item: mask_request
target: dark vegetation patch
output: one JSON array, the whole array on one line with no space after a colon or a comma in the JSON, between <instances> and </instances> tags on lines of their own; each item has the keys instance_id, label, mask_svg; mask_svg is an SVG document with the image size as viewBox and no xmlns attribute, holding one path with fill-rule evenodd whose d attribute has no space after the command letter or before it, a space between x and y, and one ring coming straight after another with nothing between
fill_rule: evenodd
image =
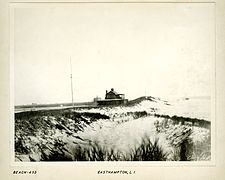
<instances>
[{"instance_id":1,"label":"dark vegetation patch","mask_svg":"<svg viewBox=\"0 0 225 180\"><path fill-rule=\"evenodd\" d=\"M75 148L70 157L69 161L163 161L167 160L168 154L164 152L163 148L160 146L157 139L156 140L152 142L150 139L145 137L139 145L128 153L124 153L119 151L117 151L114 149L108 149L104 146L103 146L96 142L92 143L88 143L90 144L86 146L79 146L79 145ZM65 158L60 151L57 153L54 151L53 155L49 156L43 156L41 160L42 161L57 161L60 156L61 159L65 159L69 157L65 154Z\"/></svg>"},{"instance_id":2,"label":"dark vegetation patch","mask_svg":"<svg viewBox=\"0 0 225 180\"><path fill-rule=\"evenodd\" d=\"M35 145L29 137L38 137L44 139L46 139L50 137L54 134L56 130L63 131L68 135L72 135L78 131L81 131L86 126L97 120L102 119L109 119L109 117L105 115L98 113L80 112L76 112L69 110L48 110L44 111L33 111L17 113L15 115L15 149L17 153L27 154L31 152ZM29 144L32 144L33 147L30 147Z\"/></svg>"},{"instance_id":3,"label":"dark vegetation patch","mask_svg":"<svg viewBox=\"0 0 225 180\"><path fill-rule=\"evenodd\" d=\"M15 119L29 119L34 117L47 116L63 116L69 118L73 117L74 118L78 118L82 116L89 117L93 117L93 119L109 119L109 117L105 115L98 113L84 112L80 112L72 111L72 109L61 109L59 110L45 110L33 111L29 111L17 113L15 113Z\"/></svg>"},{"instance_id":4,"label":"dark vegetation patch","mask_svg":"<svg viewBox=\"0 0 225 180\"><path fill-rule=\"evenodd\" d=\"M210 133L208 133L204 135L199 134L201 136L202 136L201 140L199 141L195 140L195 142L193 142L193 132L196 131L201 133L202 126L199 130L198 128L200 127L194 127L198 129L192 129L194 128L192 124L186 124L186 121L183 125L180 123L175 125L174 121L173 120L169 122L167 118L164 118L160 123L157 119L154 124L156 129L157 134L165 134L167 140L174 150L172 159L170 160L179 161L207 161L211 159L211 137ZM195 132L194 136L199 135ZM204 129L209 132L211 131L206 129Z\"/></svg>"},{"instance_id":5,"label":"dark vegetation patch","mask_svg":"<svg viewBox=\"0 0 225 180\"><path fill-rule=\"evenodd\" d=\"M150 139L145 137L144 139L143 137L141 144L137 147L132 150L131 151L127 158L128 160L135 161L166 161L168 156L168 153L164 152L164 150L159 144L159 143L158 139L156 139L152 142Z\"/></svg>"},{"instance_id":6,"label":"dark vegetation patch","mask_svg":"<svg viewBox=\"0 0 225 180\"><path fill-rule=\"evenodd\" d=\"M192 151L190 148L191 145L187 138L177 146L176 146L172 159L169 153L159 144L159 140L156 138L155 140L151 140L147 137L144 137L139 145L133 148L129 152L125 153L114 149L109 149L102 145L96 142L83 146L78 145L69 156L63 151L54 151L48 156L42 156L41 161L58 161L62 160L67 161L176 161L187 161L191 160Z\"/></svg>"},{"instance_id":7,"label":"dark vegetation patch","mask_svg":"<svg viewBox=\"0 0 225 180\"><path fill-rule=\"evenodd\" d=\"M175 116L163 115L154 113L153 116L160 118L172 119L173 120L175 124L177 124L181 123L181 125L184 125L185 123L189 123L194 126L197 126L205 128L210 129L211 122L210 124L210 122L203 119L191 118L187 117L183 117L174 115Z\"/></svg>"},{"instance_id":8,"label":"dark vegetation patch","mask_svg":"<svg viewBox=\"0 0 225 180\"><path fill-rule=\"evenodd\" d=\"M143 117L145 117L149 114L145 111L137 111L133 112L129 112L125 113L129 116L129 115L133 116L134 119L137 119Z\"/></svg>"}]
</instances>

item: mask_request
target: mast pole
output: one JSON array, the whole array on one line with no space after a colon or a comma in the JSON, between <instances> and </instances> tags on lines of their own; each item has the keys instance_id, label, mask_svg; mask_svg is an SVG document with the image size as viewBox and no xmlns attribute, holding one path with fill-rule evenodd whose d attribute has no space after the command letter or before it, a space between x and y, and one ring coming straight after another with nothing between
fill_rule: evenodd
<instances>
[{"instance_id":1,"label":"mast pole","mask_svg":"<svg viewBox=\"0 0 225 180\"><path fill-rule=\"evenodd\" d=\"M70 72L71 86L71 90L72 102L72 106L74 106L73 92L73 81L72 77L73 79L72 74L72 65L71 56L70 58Z\"/></svg>"}]
</instances>

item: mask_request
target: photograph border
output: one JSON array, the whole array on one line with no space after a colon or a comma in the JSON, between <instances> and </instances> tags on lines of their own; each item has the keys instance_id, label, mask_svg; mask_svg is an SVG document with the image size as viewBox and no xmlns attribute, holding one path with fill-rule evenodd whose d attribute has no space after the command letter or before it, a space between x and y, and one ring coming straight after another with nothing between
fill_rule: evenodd
<instances>
[{"instance_id":1,"label":"photograph border","mask_svg":"<svg viewBox=\"0 0 225 180\"><path fill-rule=\"evenodd\" d=\"M217 58L218 54L217 48L215 48L215 61L213 64L213 85L214 83L211 99L211 108L213 109L211 114L214 116L215 122L211 124L211 134L213 138L211 140L212 145L211 152L212 157L210 162L149 162L132 162L76 162L76 167L85 167L92 168L97 166L101 167L105 167L115 169L115 167L120 167L143 168L163 168L167 167L171 168L182 167L186 168L190 167L201 168L207 167L212 168L218 168L218 161L223 159L218 159L218 146L217 144L221 142L221 138L218 140L218 120L217 115L218 109L218 96L217 94L220 89L218 87L218 79L217 74L222 75L221 68L218 74L218 64L223 64L217 62ZM10 92L8 98L10 97L9 113L10 127L10 132L9 130L10 138L10 159L11 159L9 164L12 169L20 167L22 169L28 166L38 168L37 166L43 167L50 166L47 168L53 168L57 166L62 167L68 167L74 166L74 162L37 162L33 163L21 162L14 162L14 147L12 153L11 149L14 145L14 133L12 135L12 129L14 131L14 93L12 89L13 85L13 71L14 73L13 64L13 58L12 49L10 48L10 68L9 66L10 73L9 80L6 84L10 82L10 86L8 86ZM30 3L34 4L37 3L79 3L81 2L73 1L66 2L58 1L54 2L38 1L21 2L21 1L8 2L10 11L10 26L12 27L12 19L11 5L17 4ZM215 5L215 18L218 16L218 12L216 12L216 9L218 9L217 3L212 1L208 2L161 2L145 2L147 1L141 2L133 2L128 2L128 3L214 3ZM215 46L219 43L216 40L218 39L217 28L218 19L215 19ZM12 28L10 28L10 46L11 48L13 44L12 33ZM91 2L85 1L84 3L113 3L108 1ZM113 2L114 3L127 3L127 2ZM213 117L211 116L211 120Z\"/></svg>"}]
</instances>

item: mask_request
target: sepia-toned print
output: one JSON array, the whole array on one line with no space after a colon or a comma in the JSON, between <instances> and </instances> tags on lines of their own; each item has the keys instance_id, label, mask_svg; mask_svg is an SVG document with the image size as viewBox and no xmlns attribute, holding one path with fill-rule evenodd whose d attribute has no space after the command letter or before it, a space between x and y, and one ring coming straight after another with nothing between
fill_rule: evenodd
<instances>
[{"instance_id":1,"label":"sepia-toned print","mask_svg":"<svg viewBox=\"0 0 225 180\"><path fill-rule=\"evenodd\" d=\"M13 15L12 23L13 47L10 52L13 54L14 114L13 122L14 126L14 158L15 162L107 161L200 161L208 162L212 160L212 125L215 121L212 109L214 87L213 78L215 55L214 5L209 3L105 3L69 3L55 6L53 2L50 6L36 5L35 3L26 7L12 7Z\"/></svg>"}]
</instances>

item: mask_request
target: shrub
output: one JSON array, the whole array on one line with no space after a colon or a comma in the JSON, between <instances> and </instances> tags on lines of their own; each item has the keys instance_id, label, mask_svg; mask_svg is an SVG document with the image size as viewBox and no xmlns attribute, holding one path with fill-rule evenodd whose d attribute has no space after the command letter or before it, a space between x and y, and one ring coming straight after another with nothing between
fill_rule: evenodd
<instances>
[{"instance_id":1,"label":"shrub","mask_svg":"<svg viewBox=\"0 0 225 180\"><path fill-rule=\"evenodd\" d=\"M129 160L134 161L163 161L167 160L167 158L168 154L164 152L163 148L159 145L159 141L158 138L153 141L155 142L150 142L152 141L148 138L147 137L143 138L141 143L138 147L133 149L128 156L129 158L130 156Z\"/></svg>"}]
</instances>

